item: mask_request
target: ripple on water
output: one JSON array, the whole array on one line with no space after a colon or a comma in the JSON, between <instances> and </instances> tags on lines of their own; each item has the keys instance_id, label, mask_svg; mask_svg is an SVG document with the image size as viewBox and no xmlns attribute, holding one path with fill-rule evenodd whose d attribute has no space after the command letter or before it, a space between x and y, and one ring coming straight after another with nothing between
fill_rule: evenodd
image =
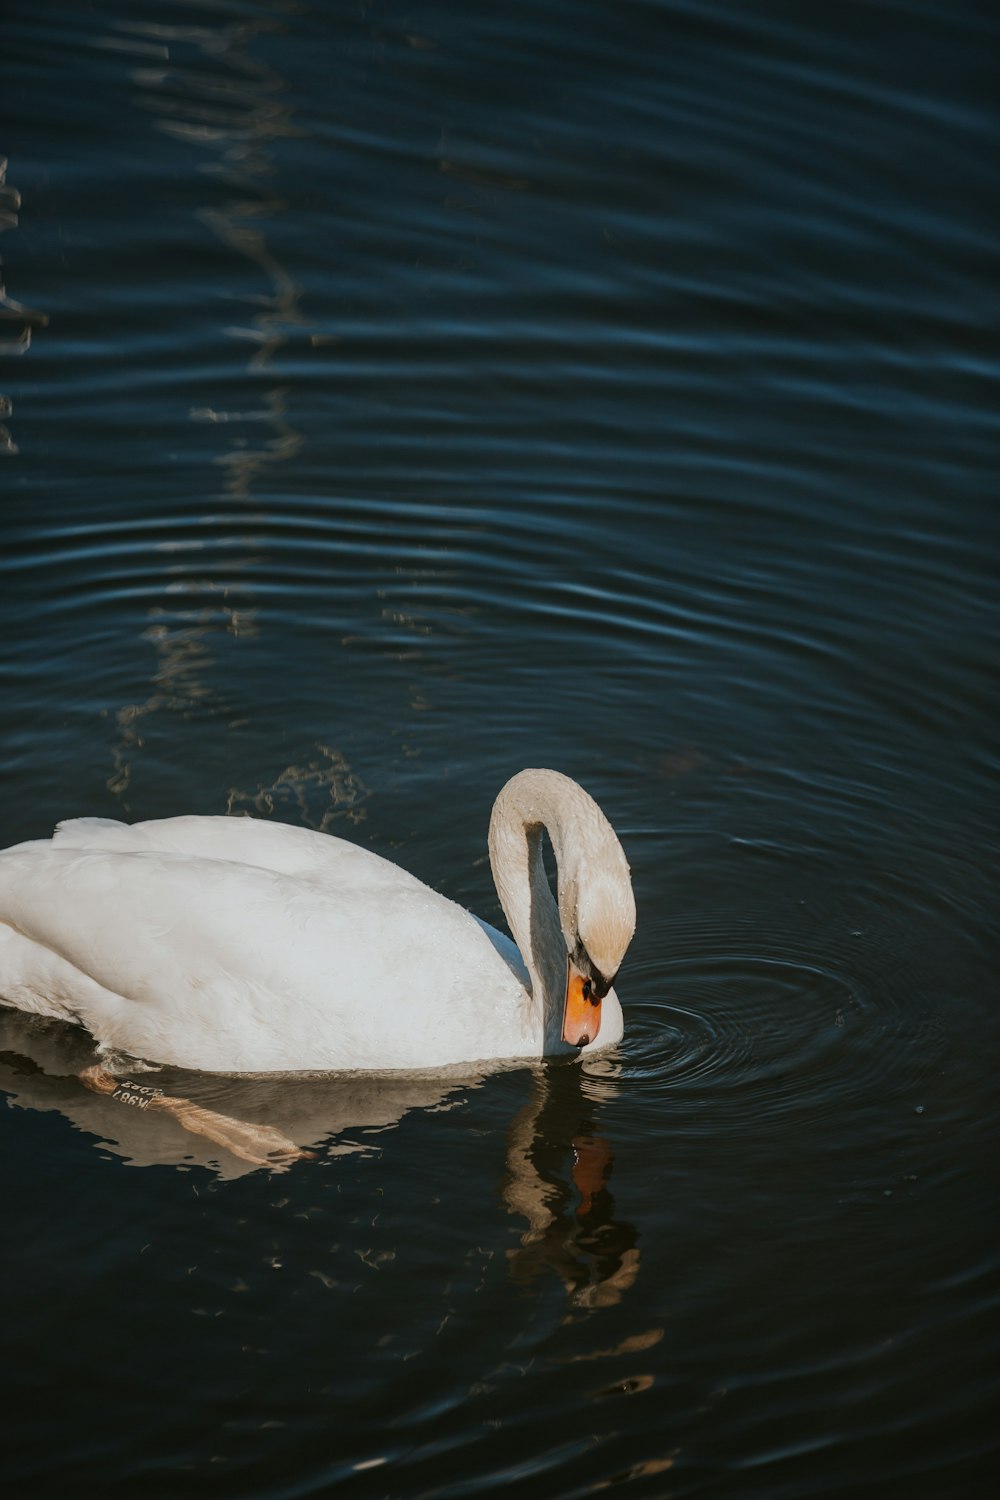
<instances>
[{"instance_id":1,"label":"ripple on water","mask_svg":"<svg viewBox=\"0 0 1000 1500\"><path fill-rule=\"evenodd\" d=\"M808 1116L811 1120L842 1115L870 1097L881 1082L902 1093L915 1088L934 1066L938 1051L927 1042L943 1029L930 1015L914 1022L912 999L906 1017L892 991L876 988L869 969L863 976L790 946L765 953L744 950L678 958L659 971L665 998L630 1005L625 1072L642 1091L661 1095L663 1107L683 1110L689 1130L713 1130L737 1120L744 1126ZM891 1079L886 1078L887 1037L894 1037Z\"/></svg>"}]
</instances>

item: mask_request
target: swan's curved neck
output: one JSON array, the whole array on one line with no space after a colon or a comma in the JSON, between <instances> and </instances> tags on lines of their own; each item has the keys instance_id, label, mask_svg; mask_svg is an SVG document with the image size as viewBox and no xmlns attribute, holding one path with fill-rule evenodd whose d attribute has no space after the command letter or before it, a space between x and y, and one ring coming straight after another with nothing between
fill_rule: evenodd
<instances>
[{"instance_id":1,"label":"swan's curved neck","mask_svg":"<svg viewBox=\"0 0 1000 1500\"><path fill-rule=\"evenodd\" d=\"M531 770L520 773L503 788L494 806L488 839L491 864L500 903L531 978L533 1002L543 1008L546 1052L561 1050L561 1031L567 979L567 957L575 942L577 877L569 829L579 818L578 798L587 796L570 780L554 771ZM558 875L559 900L554 899L543 862L543 831L547 831L554 851Z\"/></svg>"}]
</instances>

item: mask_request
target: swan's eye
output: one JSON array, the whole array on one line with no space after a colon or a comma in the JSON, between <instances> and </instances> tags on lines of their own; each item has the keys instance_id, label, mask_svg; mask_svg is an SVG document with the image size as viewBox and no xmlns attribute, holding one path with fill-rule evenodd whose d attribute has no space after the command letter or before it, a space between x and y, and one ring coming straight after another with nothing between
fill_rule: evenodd
<instances>
[{"instance_id":1,"label":"swan's eye","mask_svg":"<svg viewBox=\"0 0 1000 1500\"><path fill-rule=\"evenodd\" d=\"M593 986L591 978L584 978L582 989L584 999L592 1004L596 1002L593 992Z\"/></svg>"}]
</instances>

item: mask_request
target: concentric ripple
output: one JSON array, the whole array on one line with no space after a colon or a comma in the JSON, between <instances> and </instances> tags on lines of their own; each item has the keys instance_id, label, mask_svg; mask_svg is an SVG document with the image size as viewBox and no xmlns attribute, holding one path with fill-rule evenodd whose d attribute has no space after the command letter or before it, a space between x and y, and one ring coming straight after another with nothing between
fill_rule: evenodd
<instances>
[{"instance_id":1,"label":"concentric ripple","mask_svg":"<svg viewBox=\"0 0 1000 1500\"><path fill-rule=\"evenodd\" d=\"M904 1025L910 1039L900 1038L901 1019L892 996L871 988L870 978L791 951L768 954L737 951L674 960L660 970L661 997L630 1005L625 1072L638 1088L658 1095L666 1107L684 1112L691 1127L717 1127L735 1118L760 1124L776 1117L835 1116L862 1102L880 1082L905 1095L931 1072L940 1053L941 1024L929 1014L921 1024L910 1009ZM637 990L643 976L630 976Z\"/></svg>"}]
</instances>

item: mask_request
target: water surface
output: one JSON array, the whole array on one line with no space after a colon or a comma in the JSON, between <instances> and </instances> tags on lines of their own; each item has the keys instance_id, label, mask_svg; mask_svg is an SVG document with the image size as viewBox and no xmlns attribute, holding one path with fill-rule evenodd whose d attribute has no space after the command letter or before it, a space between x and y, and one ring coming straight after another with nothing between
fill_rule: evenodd
<instances>
[{"instance_id":1,"label":"water surface","mask_svg":"<svg viewBox=\"0 0 1000 1500\"><path fill-rule=\"evenodd\" d=\"M12 1493L65 1494L83 1472L161 1496L524 1495L955 1497L988 1493L997 1458L996 1047L996 395L994 22L977 3L763 4L372 4L162 0L39 7L15 0L4 19L1 388L5 394L0 602L0 845L47 834L58 817L249 813L350 836L498 923L484 839L494 793L522 765L554 765L581 780L605 807L632 861L640 924L621 978L625 1041L603 1061L431 1079L271 1083L155 1075L206 1107L280 1127L316 1155L275 1174L78 1083L93 1052L81 1034L0 1012L8 1425L2 1468Z\"/></svg>"}]
</instances>

